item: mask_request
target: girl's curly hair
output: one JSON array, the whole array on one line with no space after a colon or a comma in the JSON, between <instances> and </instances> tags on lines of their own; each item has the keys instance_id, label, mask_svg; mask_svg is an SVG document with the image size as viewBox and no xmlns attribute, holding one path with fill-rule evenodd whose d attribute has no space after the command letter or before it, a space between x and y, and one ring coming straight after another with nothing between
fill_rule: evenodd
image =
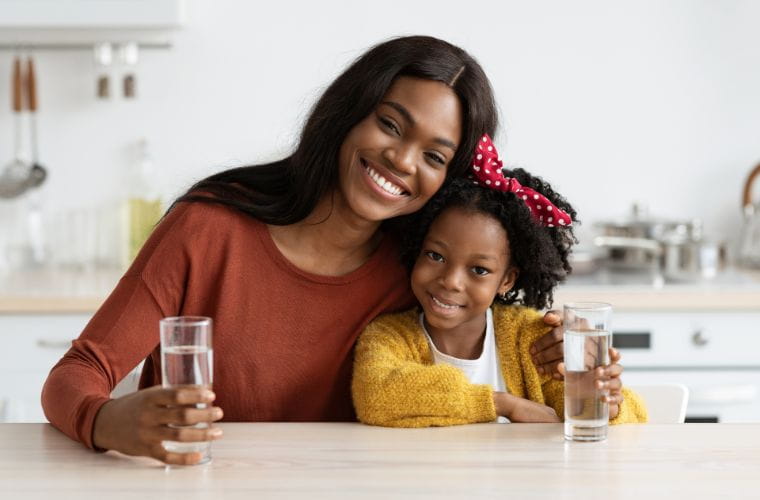
<instances>
[{"instance_id":1,"label":"girl's curly hair","mask_svg":"<svg viewBox=\"0 0 760 500\"><path fill-rule=\"evenodd\" d=\"M506 295L505 299L495 297L496 301L506 304L520 303L538 309L543 309L552 304L554 287L565 279L572 269L568 261L571 247L577 242L572 226L546 227L536 222L524 202L514 194L492 190L476 185L469 179L459 178L447 184L416 214L405 221L406 226L402 232L401 251L402 261L411 269L418 257L425 237L432 223L445 209L456 207L490 215L497 219L507 232L510 247L511 265L520 271L514 286ZM505 177L515 177L521 185L532 188L545 196L556 206L564 211L577 223L576 210L546 182L522 169L504 170Z\"/></svg>"}]
</instances>

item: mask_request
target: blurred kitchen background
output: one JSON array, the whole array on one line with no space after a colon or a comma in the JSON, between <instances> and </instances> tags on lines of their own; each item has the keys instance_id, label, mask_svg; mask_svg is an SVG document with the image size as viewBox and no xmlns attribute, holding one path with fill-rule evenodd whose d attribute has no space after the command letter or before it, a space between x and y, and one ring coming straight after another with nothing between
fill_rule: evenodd
<instances>
[{"instance_id":1,"label":"blurred kitchen background","mask_svg":"<svg viewBox=\"0 0 760 500\"><path fill-rule=\"evenodd\" d=\"M0 360L11 381L0 387L0 421L42 420L38 399L41 381L114 285L151 220L196 180L221 169L279 158L291 151L311 104L336 74L371 45L395 35L430 34L458 44L476 57L489 75L501 110L501 126L495 140L507 166L521 166L550 180L577 208L582 221L575 276L560 291L557 300L598 298L614 303L625 365L645 382L665 379L687 384L692 390L691 418L712 421L760 420L760 275L760 224L753 211L760 198L760 189L747 183L760 158L760 2L750 0L512 1L393 0L369 4L336 0L259 2L236 0L0 0L0 196L0 278L0 332L19 344ZM37 112L13 112L14 59L21 62L22 101L28 103L28 60L33 59ZM13 182L9 173L16 157L23 168ZM36 121L38 153L29 134ZM675 340L682 328L683 344Z\"/></svg>"}]
</instances>

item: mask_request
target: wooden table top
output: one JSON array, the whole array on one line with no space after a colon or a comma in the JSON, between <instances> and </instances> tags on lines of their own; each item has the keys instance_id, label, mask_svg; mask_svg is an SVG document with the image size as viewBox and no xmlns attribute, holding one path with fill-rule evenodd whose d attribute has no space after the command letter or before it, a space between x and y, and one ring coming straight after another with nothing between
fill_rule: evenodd
<instances>
[{"instance_id":1,"label":"wooden table top","mask_svg":"<svg viewBox=\"0 0 760 500\"><path fill-rule=\"evenodd\" d=\"M59 498L140 499L169 498L402 498L604 498L675 499L686 498L760 498L760 424L736 424L624 425L611 427L608 441L596 443L565 442L560 424L488 424L422 429L392 429L340 423L221 423L226 437L212 445L213 461L205 466L167 467L152 459L127 457L114 452L97 454L68 439L48 424L0 424L0 498L7 499Z\"/></svg>"}]
</instances>

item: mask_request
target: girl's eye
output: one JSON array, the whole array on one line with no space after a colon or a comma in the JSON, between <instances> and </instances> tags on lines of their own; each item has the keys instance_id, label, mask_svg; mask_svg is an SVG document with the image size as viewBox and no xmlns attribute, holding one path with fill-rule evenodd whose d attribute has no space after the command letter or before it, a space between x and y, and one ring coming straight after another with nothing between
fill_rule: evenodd
<instances>
[{"instance_id":1,"label":"girl's eye","mask_svg":"<svg viewBox=\"0 0 760 500\"><path fill-rule=\"evenodd\" d=\"M426 250L425 255L434 261L438 262L442 262L444 257L440 254L436 252L432 251L427 251Z\"/></svg>"},{"instance_id":2,"label":"girl's eye","mask_svg":"<svg viewBox=\"0 0 760 500\"><path fill-rule=\"evenodd\" d=\"M379 120L384 127L392 132L397 135L400 135L400 131L393 121L384 117L380 117Z\"/></svg>"},{"instance_id":3,"label":"girl's eye","mask_svg":"<svg viewBox=\"0 0 760 500\"><path fill-rule=\"evenodd\" d=\"M426 156L430 161L435 163L439 165L445 165L445 159L439 155L434 153L426 153Z\"/></svg>"},{"instance_id":4,"label":"girl's eye","mask_svg":"<svg viewBox=\"0 0 760 500\"><path fill-rule=\"evenodd\" d=\"M472 268L472 270L476 275L481 276L485 276L489 274L490 274L490 270L487 269L479 266L476 266Z\"/></svg>"}]
</instances>

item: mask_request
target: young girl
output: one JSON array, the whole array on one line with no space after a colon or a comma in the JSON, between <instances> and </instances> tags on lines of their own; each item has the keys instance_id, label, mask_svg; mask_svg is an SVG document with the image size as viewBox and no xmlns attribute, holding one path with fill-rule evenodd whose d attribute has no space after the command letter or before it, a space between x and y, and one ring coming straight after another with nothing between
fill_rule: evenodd
<instances>
[{"instance_id":1,"label":"young girl","mask_svg":"<svg viewBox=\"0 0 760 500\"><path fill-rule=\"evenodd\" d=\"M404 257L412 267L411 286L421 308L379 317L366 328L357 345L352 389L355 408L362 423L400 427L422 427L493 421L499 416L514 422L559 422L563 412L563 382L539 373L531 360L531 343L547 331L537 310L551 304L553 289L571 271L567 259L574 238L571 224L576 214L572 207L546 183L518 168L504 176L495 150L486 134L476 149L470 179L457 179L440 191L421 211L404 246ZM619 355L611 349L612 364L599 370L597 387L609 389L610 423L646 421L646 412L639 397L621 386Z\"/></svg>"}]
</instances>

